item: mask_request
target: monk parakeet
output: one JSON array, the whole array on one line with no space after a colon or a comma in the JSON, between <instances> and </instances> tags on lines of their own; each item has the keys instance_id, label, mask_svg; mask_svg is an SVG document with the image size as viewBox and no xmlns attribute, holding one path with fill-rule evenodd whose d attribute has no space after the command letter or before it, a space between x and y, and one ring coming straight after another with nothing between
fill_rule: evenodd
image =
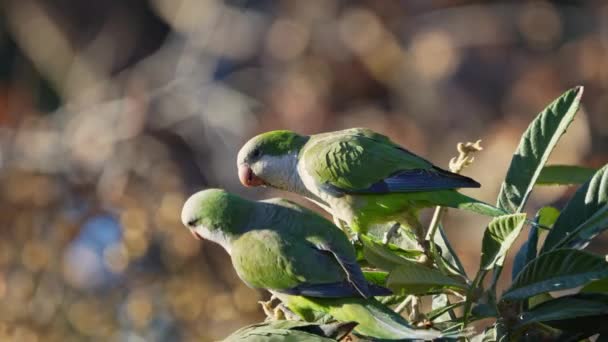
<instances>
[{"instance_id":1,"label":"monk parakeet","mask_svg":"<svg viewBox=\"0 0 608 342\"><path fill-rule=\"evenodd\" d=\"M357 324L353 322L336 323L326 324L313 324L308 322L288 320L279 320L255 324L239 329L223 340L223 342L329 342L344 339L352 330Z\"/></svg>"},{"instance_id":2,"label":"monk parakeet","mask_svg":"<svg viewBox=\"0 0 608 342\"><path fill-rule=\"evenodd\" d=\"M433 338L440 336L439 332L431 330L418 330L410 327L403 318L372 297L391 294L390 290L367 282L356 260L355 250L343 232L324 218L287 200L273 199L256 202L247 200L222 190L210 189L195 194L188 199L184 205L181 216L182 221L196 237L210 240L219 244L229 253L236 273L250 287L270 290L276 296L293 312L306 320L314 320L319 312L329 314L339 321L346 322L352 321L358 323L355 331L360 334L380 339Z\"/></svg>"},{"instance_id":3,"label":"monk parakeet","mask_svg":"<svg viewBox=\"0 0 608 342\"><path fill-rule=\"evenodd\" d=\"M480 184L470 178L444 170L398 145L385 136L365 128L355 128L307 136L284 130L267 132L252 138L239 151L237 162L240 181L246 186L256 186L265 185L302 195L313 201L350 227L355 233L366 233L370 225L395 221L414 230L420 242L424 238L417 217L417 210L424 207L441 206L465 209L492 216L505 215L504 211L459 193L454 188L477 188Z\"/></svg>"}]
</instances>

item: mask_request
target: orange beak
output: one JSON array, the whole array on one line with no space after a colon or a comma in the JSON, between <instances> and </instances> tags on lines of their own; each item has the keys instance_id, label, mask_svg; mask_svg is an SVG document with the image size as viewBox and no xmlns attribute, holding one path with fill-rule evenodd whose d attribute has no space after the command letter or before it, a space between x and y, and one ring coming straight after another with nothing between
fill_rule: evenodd
<instances>
[{"instance_id":1,"label":"orange beak","mask_svg":"<svg viewBox=\"0 0 608 342\"><path fill-rule=\"evenodd\" d=\"M262 179L256 176L255 174L248 165L244 164L239 166L238 171L239 179L242 184L247 187L256 187L262 185L266 184L265 183Z\"/></svg>"},{"instance_id":2,"label":"orange beak","mask_svg":"<svg viewBox=\"0 0 608 342\"><path fill-rule=\"evenodd\" d=\"M200 240L204 240L198 233L193 230L190 230L191 234L197 239Z\"/></svg>"}]
</instances>

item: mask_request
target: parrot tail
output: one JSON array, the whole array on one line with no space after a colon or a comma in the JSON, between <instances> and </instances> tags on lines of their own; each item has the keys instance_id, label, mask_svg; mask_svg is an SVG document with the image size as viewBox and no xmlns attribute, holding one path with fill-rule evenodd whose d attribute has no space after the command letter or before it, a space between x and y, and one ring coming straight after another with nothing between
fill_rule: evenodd
<instances>
[{"instance_id":1,"label":"parrot tail","mask_svg":"<svg viewBox=\"0 0 608 342\"><path fill-rule=\"evenodd\" d=\"M368 299L351 297L347 298L318 298L288 295L271 291L292 311L307 321L317 321L320 317L320 313L328 314L340 322L357 322L354 333L378 341L430 340L451 340L461 338L469 333L459 331L452 334L443 334L439 331L431 329L418 329L412 326L401 316L380 302L372 298Z\"/></svg>"},{"instance_id":2,"label":"parrot tail","mask_svg":"<svg viewBox=\"0 0 608 342\"><path fill-rule=\"evenodd\" d=\"M417 329L413 327L402 317L390 309L374 299L352 299L338 306L329 306L329 314L339 321L353 321L358 323L354 331L358 334L375 339L386 340L434 340L442 337L441 332L435 330L425 329Z\"/></svg>"},{"instance_id":3,"label":"parrot tail","mask_svg":"<svg viewBox=\"0 0 608 342\"><path fill-rule=\"evenodd\" d=\"M492 205L465 195L453 190L446 190L442 191L425 193L433 197L430 202L436 205L459 209L470 211L485 216L496 217L508 214L510 214L509 212Z\"/></svg>"}]
</instances>

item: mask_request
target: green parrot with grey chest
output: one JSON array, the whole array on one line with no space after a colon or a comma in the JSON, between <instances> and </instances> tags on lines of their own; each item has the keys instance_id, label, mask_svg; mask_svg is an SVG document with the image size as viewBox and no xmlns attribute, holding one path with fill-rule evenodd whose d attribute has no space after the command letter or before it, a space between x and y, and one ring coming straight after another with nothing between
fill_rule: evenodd
<instances>
[{"instance_id":1,"label":"green parrot with grey chest","mask_svg":"<svg viewBox=\"0 0 608 342\"><path fill-rule=\"evenodd\" d=\"M273 199L256 202L247 200L219 189L208 189L195 194L188 199L184 205L181 217L182 221L197 238L210 240L222 246L229 254L238 276L250 287L268 290L281 300L292 312L308 321L314 320L321 313L329 314L341 322L357 322L356 333L378 339L433 339L442 336L438 331L413 328L400 316L373 298L373 296L389 295L391 291L383 287L368 283L356 261L356 253L346 236L330 222L313 212L284 199Z\"/></svg>"},{"instance_id":2,"label":"green parrot with grey chest","mask_svg":"<svg viewBox=\"0 0 608 342\"><path fill-rule=\"evenodd\" d=\"M385 136L365 128L353 128L345 130L307 136L284 130L266 132L251 139L239 151L237 161L239 178L244 186L268 186L299 194L313 201L333 215L337 225L344 221L355 233L366 233L371 225L396 221L402 226L413 230L420 242L424 240L424 233L417 219L418 210L425 207L440 206L464 209L490 216L505 215L505 211L457 192L456 188L475 188L481 185L470 178L444 170L398 145Z\"/></svg>"}]
</instances>

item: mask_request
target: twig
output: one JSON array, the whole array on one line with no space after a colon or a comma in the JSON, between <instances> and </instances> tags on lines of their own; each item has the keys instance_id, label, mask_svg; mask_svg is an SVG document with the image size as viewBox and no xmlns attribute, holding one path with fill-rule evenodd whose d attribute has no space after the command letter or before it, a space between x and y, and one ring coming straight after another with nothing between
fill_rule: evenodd
<instances>
[{"instance_id":1,"label":"twig","mask_svg":"<svg viewBox=\"0 0 608 342\"><path fill-rule=\"evenodd\" d=\"M398 305L395 309L395 312L399 313L403 312L403 311L412 300L414 296L412 295L408 295L403 302Z\"/></svg>"},{"instance_id":2,"label":"twig","mask_svg":"<svg viewBox=\"0 0 608 342\"><path fill-rule=\"evenodd\" d=\"M467 167L473 163L474 159L473 154L482 150L481 144L481 140L478 140L473 143L471 142L457 144L457 149L459 153L458 157L454 157L450 160L449 165L450 171L458 174ZM430 248L434 259L438 258L436 246L434 242L434 237L439 226L441 219L447 210L445 207L437 206L433 215L428 232L427 238L430 243ZM444 268L437 263L439 268L440 268ZM446 271L442 269L442 273Z\"/></svg>"},{"instance_id":3,"label":"twig","mask_svg":"<svg viewBox=\"0 0 608 342\"><path fill-rule=\"evenodd\" d=\"M458 174L467 167L473 163L474 159L473 154L482 150L481 144L481 140L478 140L473 143L469 142L465 143L458 143L457 148L459 155L451 159L449 163L449 167L450 171ZM439 260L442 256L438 254L438 253L434 238L442 218L447 210L445 207L437 206L434 212L427 235L427 238L430 244L430 250L432 255L435 260ZM470 296L478 281L481 275L477 274L476 278L471 285L465 297L466 301L465 303L463 329L466 327L466 322L468 318L468 312L470 309ZM447 273L447 271L442 263L437 262L437 266L442 273Z\"/></svg>"}]
</instances>

